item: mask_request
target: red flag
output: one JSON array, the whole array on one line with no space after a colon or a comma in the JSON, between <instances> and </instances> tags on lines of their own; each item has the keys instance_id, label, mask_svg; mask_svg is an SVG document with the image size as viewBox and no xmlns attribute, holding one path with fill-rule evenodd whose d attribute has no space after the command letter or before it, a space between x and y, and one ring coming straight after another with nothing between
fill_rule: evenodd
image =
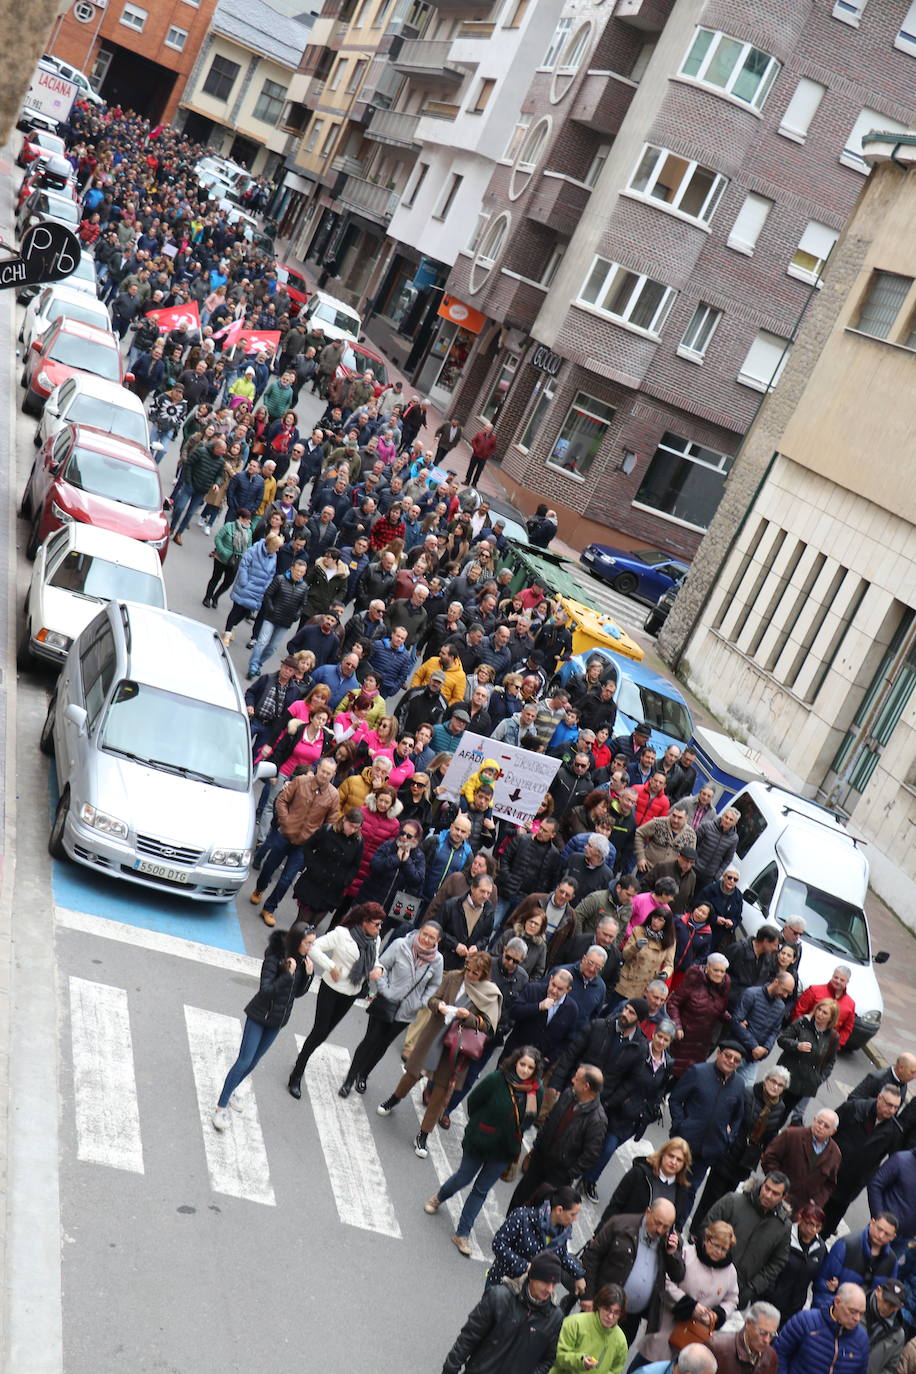
<instances>
[{"instance_id":1,"label":"red flag","mask_svg":"<svg viewBox=\"0 0 916 1374\"><path fill-rule=\"evenodd\" d=\"M181 305L168 308L154 309L147 312L146 317L155 321L161 333L165 334L183 324L189 331L200 330L200 319L198 305L194 300Z\"/></svg>"},{"instance_id":2,"label":"red flag","mask_svg":"<svg viewBox=\"0 0 916 1374\"><path fill-rule=\"evenodd\" d=\"M279 346L281 335L281 331L268 331L244 329L239 332L238 341L243 343L246 354L251 354L263 351L272 354Z\"/></svg>"}]
</instances>

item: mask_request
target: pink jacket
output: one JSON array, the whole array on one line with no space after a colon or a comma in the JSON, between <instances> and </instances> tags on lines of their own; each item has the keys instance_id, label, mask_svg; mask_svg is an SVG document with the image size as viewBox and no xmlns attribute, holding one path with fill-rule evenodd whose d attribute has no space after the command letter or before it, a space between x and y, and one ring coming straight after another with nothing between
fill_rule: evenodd
<instances>
[{"instance_id":1,"label":"pink jacket","mask_svg":"<svg viewBox=\"0 0 916 1374\"><path fill-rule=\"evenodd\" d=\"M645 923L649 915L659 904L651 892L638 894L631 902L631 916L624 933L624 940L629 937L634 927ZM670 906L664 905L660 909L670 911Z\"/></svg>"}]
</instances>

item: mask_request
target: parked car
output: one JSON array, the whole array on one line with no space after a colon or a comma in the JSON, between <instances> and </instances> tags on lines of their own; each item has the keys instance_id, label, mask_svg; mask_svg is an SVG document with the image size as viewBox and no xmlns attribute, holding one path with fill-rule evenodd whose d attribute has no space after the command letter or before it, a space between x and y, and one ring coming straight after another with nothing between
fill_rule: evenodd
<instances>
[{"instance_id":1,"label":"parked car","mask_svg":"<svg viewBox=\"0 0 916 1374\"><path fill-rule=\"evenodd\" d=\"M19 334L19 339L29 350L34 341L42 337L57 319L77 320L107 332L111 332L111 321L108 309L98 298L59 284L52 284L42 288L41 293L28 305Z\"/></svg>"},{"instance_id":2,"label":"parked car","mask_svg":"<svg viewBox=\"0 0 916 1374\"><path fill-rule=\"evenodd\" d=\"M283 263L277 262L276 271L278 280L285 288L291 302L291 307L289 313L291 318L295 317L307 303L311 294L307 282L299 271Z\"/></svg>"},{"instance_id":3,"label":"parked car","mask_svg":"<svg viewBox=\"0 0 916 1374\"><path fill-rule=\"evenodd\" d=\"M387 388L390 381L386 362L379 355L368 349L364 345L347 343L344 349L338 369L338 374L347 378L352 378L369 370L373 371L374 381L374 394L376 398Z\"/></svg>"},{"instance_id":4,"label":"parked car","mask_svg":"<svg viewBox=\"0 0 916 1374\"><path fill-rule=\"evenodd\" d=\"M618 592L655 605L661 595L686 573L688 565L680 560L658 551L650 550L627 551L603 544L591 543L580 553L580 560L594 575L607 582Z\"/></svg>"},{"instance_id":5,"label":"parked car","mask_svg":"<svg viewBox=\"0 0 916 1374\"><path fill-rule=\"evenodd\" d=\"M52 440L47 441L36 456L21 500L19 514L32 522L25 554L32 560L48 534L71 520L97 525L148 543L164 561L168 544L168 522L158 466L146 449L96 430L69 424Z\"/></svg>"},{"instance_id":6,"label":"parked car","mask_svg":"<svg viewBox=\"0 0 916 1374\"><path fill-rule=\"evenodd\" d=\"M22 206L29 195L38 190L48 190L65 198L68 196L76 202L78 198L78 191L72 166L66 158L55 155L49 155L35 160L28 168L21 182L17 195L17 210Z\"/></svg>"},{"instance_id":7,"label":"parked car","mask_svg":"<svg viewBox=\"0 0 916 1374\"><path fill-rule=\"evenodd\" d=\"M78 229L80 220L80 209L78 204L69 193L41 189L33 191L18 208L16 219L16 233L20 240L28 229L40 224L53 221L63 224L74 232Z\"/></svg>"},{"instance_id":8,"label":"parked car","mask_svg":"<svg viewBox=\"0 0 916 1374\"><path fill-rule=\"evenodd\" d=\"M166 609L167 600L161 560L149 545L119 533L78 522L69 522L49 536L37 551L24 610L24 626L17 653L17 665L24 669L37 660L60 667L71 645L98 612L100 606L110 599L127 600Z\"/></svg>"},{"instance_id":9,"label":"parked car","mask_svg":"<svg viewBox=\"0 0 916 1374\"><path fill-rule=\"evenodd\" d=\"M73 273L60 280L57 285L70 287L94 296L98 296L98 291L94 260L89 250L82 246L80 259ZM17 303L26 304L42 290L43 283L25 285L16 292Z\"/></svg>"},{"instance_id":10,"label":"parked car","mask_svg":"<svg viewBox=\"0 0 916 1374\"><path fill-rule=\"evenodd\" d=\"M872 953L870 932L864 906L869 880L869 865L861 843L847 831L843 817L791 791L763 781L750 782L729 803L739 811L737 857L741 867L743 896L742 928L750 936L766 921L781 926L790 915L802 915L806 923L800 972L802 986L827 983L839 962L852 969L847 991L856 1004L855 1027L845 1049L861 1049L880 1029L884 1004L874 967L889 960L888 952Z\"/></svg>"},{"instance_id":11,"label":"parked car","mask_svg":"<svg viewBox=\"0 0 916 1374\"><path fill-rule=\"evenodd\" d=\"M253 780L275 775L275 766L265 762L252 769L249 727L243 694L227 651L211 626L161 609L115 600L103 607L74 643L64 663L41 735L40 750L56 760L59 798L48 841L53 857L72 860L111 877L199 901L221 901L235 896L249 876L254 829Z\"/></svg>"},{"instance_id":12,"label":"parked car","mask_svg":"<svg viewBox=\"0 0 916 1374\"><path fill-rule=\"evenodd\" d=\"M666 620L672 608L683 583L682 578L672 584L659 598L655 605L651 607L646 616L643 627L646 632L654 636L658 634Z\"/></svg>"},{"instance_id":13,"label":"parked car","mask_svg":"<svg viewBox=\"0 0 916 1374\"><path fill-rule=\"evenodd\" d=\"M330 340L345 339L353 343L358 341L361 328L361 320L358 314L346 303L317 289L310 297L302 313L303 319L315 325L321 325L326 338Z\"/></svg>"},{"instance_id":14,"label":"parked car","mask_svg":"<svg viewBox=\"0 0 916 1374\"><path fill-rule=\"evenodd\" d=\"M45 158L53 155L63 157L66 152L66 144L62 137L40 128L34 128L27 133L16 159L16 166L27 167L37 159Z\"/></svg>"},{"instance_id":15,"label":"parked car","mask_svg":"<svg viewBox=\"0 0 916 1374\"><path fill-rule=\"evenodd\" d=\"M150 450L149 428L142 402L134 393L116 383L87 373L73 376L52 391L42 411L34 439L35 447L53 438L69 423L88 427L108 433Z\"/></svg>"},{"instance_id":16,"label":"parked car","mask_svg":"<svg viewBox=\"0 0 916 1374\"><path fill-rule=\"evenodd\" d=\"M59 318L41 338L33 340L25 360L20 384L26 389L21 408L25 413L38 414L54 388L75 374L82 373L94 374L112 382L130 381L130 373L125 376L117 339L112 333L78 321Z\"/></svg>"},{"instance_id":17,"label":"parked car","mask_svg":"<svg viewBox=\"0 0 916 1374\"><path fill-rule=\"evenodd\" d=\"M574 656L562 665L555 679L565 688L574 674L584 677L588 661L595 656L602 657L608 665L603 677L612 677L617 683L616 697L617 717L614 733L620 735L631 733L637 724L644 722L652 727L651 742L660 756L671 743L685 748L693 736L694 725L688 704L675 685L643 663L621 658L609 650L599 646Z\"/></svg>"},{"instance_id":18,"label":"parked car","mask_svg":"<svg viewBox=\"0 0 916 1374\"><path fill-rule=\"evenodd\" d=\"M76 84L79 89L77 100L84 100L96 106L104 106L106 102L94 89L85 73L71 64L48 54L43 54L41 61L54 67L62 77Z\"/></svg>"}]
</instances>

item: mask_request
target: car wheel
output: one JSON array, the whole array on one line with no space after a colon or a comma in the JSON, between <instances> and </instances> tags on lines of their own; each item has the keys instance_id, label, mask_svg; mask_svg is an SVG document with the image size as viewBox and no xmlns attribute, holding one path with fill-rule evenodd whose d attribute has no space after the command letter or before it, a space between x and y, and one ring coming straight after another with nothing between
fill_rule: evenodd
<instances>
[{"instance_id":1,"label":"car wheel","mask_svg":"<svg viewBox=\"0 0 916 1374\"><path fill-rule=\"evenodd\" d=\"M49 757L54 756L53 725L56 708L56 692L50 700L46 717L40 736L39 747L42 754Z\"/></svg>"},{"instance_id":2,"label":"car wheel","mask_svg":"<svg viewBox=\"0 0 916 1374\"><path fill-rule=\"evenodd\" d=\"M36 556L41 543L40 524L41 526L41 512L37 511L33 519L29 537L26 547L26 556L32 562Z\"/></svg>"},{"instance_id":3,"label":"car wheel","mask_svg":"<svg viewBox=\"0 0 916 1374\"><path fill-rule=\"evenodd\" d=\"M26 519L30 519L32 515L31 486L31 475L23 492L18 512L19 518Z\"/></svg>"},{"instance_id":4,"label":"car wheel","mask_svg":"<svg viewBox=\"0 0 916 1374\"><path fill-rule=\"evenodd\" d=\"M636 589L638 585L638 579L633 573L625 572L614 579L612 585L615 590L625 595L631 595Z\"/></svg>"},{"instance_id":5,"label":"car wheel","mask_svg":"<svg viewBox=\"0 0 916 1374\"><path fill-rule=\"evenodd\" d=\"M33 444L36 449L40 448L42 443L42 439L40 429L37 428L33 437Z\"/></svg>"},{"instance_id":6,"label":"car wheel","mask_svg":"<svg viewBox=\"0 0 916 1374\"><path fill-rule=\"evenodd\" d=\"M27 369L23 368L20 380L20 386L24 388L28 388L28 378Z\"/></svg>"},{"instance_id":7,"label":"car wheel","mask_svg":"<svg viewBox=\"0 0 916 1374\"><path fill-rule=\"evenodd\" d=\"M651 635L657 635L661 627L662 623L657 617L653 610L646 617L643 628L645 632Z\"/></svg>"},{"instance_id":8,"label":"car wheel","mask_svg":"<svg viewBox=\"0 0 916 1374\"><path fill-rule=\"evenodd\" d=\"M23 413L35 416L40 415L41 405L41 401L37 394L28 386L22 401L21 408Z\"/></svg>"},{"instance_id":9,"label":"car wheel","mask_svg":"<svg viewBox=\"0 0 916 1374\"><path fill-rule=\"evenodd\" d=\"M30 634L30 625L26 618L23 633L17 645L16 661L16 665L19 670L25 671L31 668L32 664L32 658L30 646L31 637Z\"/></svg>"},{"instance_id":10,"label":"car wheel","mask_svg":"<svg viewBox=\"0 0 916 1374\"><path fill-rule=\"evenodd\" d=\"M48 849L52 857L59 859L66 859L67 855L63 842L63 838L70 807L69 790L65 789L59 800L49 836Z\"/></svg>"}]
</instances>

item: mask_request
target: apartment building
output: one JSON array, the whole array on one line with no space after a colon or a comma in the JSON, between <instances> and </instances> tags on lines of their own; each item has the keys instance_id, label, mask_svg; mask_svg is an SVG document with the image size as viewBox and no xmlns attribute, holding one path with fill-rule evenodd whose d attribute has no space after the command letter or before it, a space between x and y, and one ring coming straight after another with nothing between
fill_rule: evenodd
<instances>
[{"instance_id":1,"label":"apartment building","mask_svg":"<svg viewBox=\"0 0 916 1374\"><path fill-rule=\"evenodd\" d=\"M559 511L563 537L579 545L595 539L693 556L719 506L744 435L789 358L795 333L818 289L821 271L860 193L867 170L860 141L868 129L903 130L912 119L916 94L916 5L891 0L618 0L611 6L572 0L565 4L487 188L479 221L467 225L468 237L446 282L448 297L484 319L463 362L450 410L472 427L483 414L495 420L504 480L526 510L545 498Z\"/></svg>"},{"instance_id":2,"label":"apartment building","mask_svg":"<svg viewBox=\"0 0 916 1374\"><path fill-rule=\"evenodd\" d=\"M220 0L185 86L175 123L193 139L248 167L256 176L271 177L283 161L289 136L281 121L289 105L289 88L309 39L312 15L297 20L279 12L263 0Z\"/></svg>"},{"instance_id":3,"label":"apartment building","mask_svg":"<svg viewBox=\"0 0 916 1374\"><path fill-rule=\"evenodd\" d=\"M863 159L875 169L847 227L835 248L822 287L799 333L779 388L766 402L745 440L741 459L764 474L684 640L680 667L688 682L747 738L779 758L805 792L845 811L884 856L900 867L911 887L887 893L900 911L911 909L916 877L916 589L916 414L911 397L916 354L916 135L876 133L865 137Z\"/></svg>"}]
</instances>

